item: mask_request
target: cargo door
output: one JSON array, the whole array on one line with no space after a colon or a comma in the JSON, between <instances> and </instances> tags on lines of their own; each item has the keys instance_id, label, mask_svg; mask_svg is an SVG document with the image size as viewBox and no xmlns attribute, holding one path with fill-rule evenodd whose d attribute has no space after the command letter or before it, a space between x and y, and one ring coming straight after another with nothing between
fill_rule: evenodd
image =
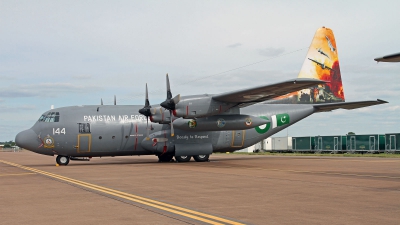
<instances>
[{"instance_id":1,"label":"cargo door","mask_svg":"<svg viewBox=\"0 0 400 225\"><path fill-rule=\"evenodd\" d=\"M292 149L295 150L297 149L296 142L296 138L292 138Z\"/></svg>"},{"instance_id":2,"label":"cargo door","mask_svg":"<svg viewBox=\"0 0 400 225\"><path fill-rule=\"evenodd\" d=\"M390 150L396 150L396 136L394 135L390 135L390 141L389 146Z\"/></svg>"},{"instance_id":3,"label":"cargo door","mask_svg":"<svg viewBox=\"0 0 400 225\"><path fill-rule=\"evenodd\" d=\"M375 150L375 137L374 136L370 136L369 139L369 146L370 146L369 150Z\"/></svg>"},{"instance_id":4,"label":"cargo door","mask_svg":"<svg viewBox=\"0 0 400 225\"><path fill-rule=\"evenodd\" d=\"M231 147L242 147L244 143L245 134L245 130L241 130L237 131L232 131L232 142Z\"/></svg>"},{"instance_id":5,"label":"cargo door","mask_svg":"<svg viewBox=\"0 0 400 225\"><path fill-rule=\"evenodd\" d=\"M356 143L355 136L351 136L350 139L350 150L356 150Z\"/></svg>"},{"instance_id":6,"label":"cargo door","mask_svg":"<svg viewBox=\"0 0 400 225\"><path fill-rule=\"evenodd\" d=\"M91 134L78 134L78 138L77 151L79 153L83 153L90 152L91 148Z\"/></svg>"},{"instance_id":7,"label":"cargo door","mask_svg":"<svg viewBox=\"0 0 400 225\"><path fill-rule=\"evenodd\" d=\"M322 150L322 137L318 137L317 142L317 150Z\"/></svg>"},{"instance_id":8,"label":"cargo door","mask_svg":"<svg viewBox=\"0 0 400 225\"><path fill-rule=\"evenodd\" d=\"M338 150L339 145L338 138L339 137L334 137L334 150Z\"/></svg>"}]
</instances>

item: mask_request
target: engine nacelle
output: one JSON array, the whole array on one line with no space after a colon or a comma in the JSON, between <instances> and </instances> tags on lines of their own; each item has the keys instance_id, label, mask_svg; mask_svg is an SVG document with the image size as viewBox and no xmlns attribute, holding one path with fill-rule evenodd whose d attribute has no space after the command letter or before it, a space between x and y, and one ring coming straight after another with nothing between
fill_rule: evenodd
<instances>
[{"instance_id":1,"label":"engine nacelle","mask_svg":"<svg viewBox=\"0 0 400 225\"><path fill-rule=\"evenodd\" d=\"M211 95L202 95L188 96L180 99L179 103L175 107L173 111L174 116L189 119L206 117L216 115L225 112L237 104L233 103L226 103L213 100Z\"/></svg>"},{"instance_id":2,"label":"engine nacelle","mask_svg":"<svg viewBox=\"0 0 400 225\"><path fill-rule=\"evenodd\" d=\"M168 131L160 131L150 135L148 141L145 137L141 143L141 146L145 149L149 151L151 151L156 154L161 154L170 153L174 152L175 148L174 140L170 137L170 132Z\"/></svg>"},{"instance_id":3,"label":"engine nacelle","mask_svg":"<svg viewBox=\"0 0 400 225\"><path fill-rule=\"evenodd\" d=\"M169 124L170 122L170 115L169 111L165 109L162 107L155 107L150 109L151 113L150 119L152 123L153 122L154 122L162 124Z\"/></svg>"},{"instance_id":4,"label":"engine nacelle","mask_svg":"<svg viewBox=\"0 0 400 225\"><path fill-rule=\"evenodd\" d=\"M244 130L249 129L270 123L270 120L265 119L248 115L217 115L215 116L195 119L186 119L180 118L176 119L173 123L174 127L182 130L189 131L211 131L234 130Z\"/></svg>"}]
</instances>

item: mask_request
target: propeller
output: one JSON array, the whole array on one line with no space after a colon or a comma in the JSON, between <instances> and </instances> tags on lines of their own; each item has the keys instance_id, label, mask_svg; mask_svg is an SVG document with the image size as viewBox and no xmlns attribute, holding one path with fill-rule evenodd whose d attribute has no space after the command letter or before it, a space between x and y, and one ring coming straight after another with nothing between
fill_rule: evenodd
<instances>
[{"instance_id":1,"label":"propeller","mask_svg":"<svg viewBox=\"0 0 400 225\"><path fill-rule=\"evenodd\" d=\"M103 105L103 101L101 97L101 105Z\"/></svg>"},{"instance_id":2,"label":"propeller","mask_svg":"<svg viewBox=\"0 0 400 225\"><path fill-rule=\"evenodd\" d=\"M149 135L148 120L149 116L153 115L151 113L151 107L149 102L148 93L147 82L146 84L146 91L145 106L143 108L139 110L139 113L145 116L146 116L147 126L147 133L146 140L149 140Z\"/></svg>"},{"instance_id":3,"label":"propeller","mask_svg":"<svg viewBox=\"0 0 400 225\"><path fill-rule=\"evenodd\" d=\"M175 107L178 102L179 104L180 99L180 95L179 94L173 98L172 99L172 94L171 92L169 79L168 74L166 74L166 78L167 94L167 99L163 102L160 105L164 108L168 110L169 110L170 114L171 133L171 136L174 136L173 122L172 119L172 111L175 110Z\"/></svg>"},{"instance_id":4,"label":"propeller","mask_svg":"<svg viewBox=\"0 0 400 225\"><path fill-rule=\"evenodd\" d=\"M114 95L114 105L116 105L116 95Z\"/></svg>"}]
</instances>

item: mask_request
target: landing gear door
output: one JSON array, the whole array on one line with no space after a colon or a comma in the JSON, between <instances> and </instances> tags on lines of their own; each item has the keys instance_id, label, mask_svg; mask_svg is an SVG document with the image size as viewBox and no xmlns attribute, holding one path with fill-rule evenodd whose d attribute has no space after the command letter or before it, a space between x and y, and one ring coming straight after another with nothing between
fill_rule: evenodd
<instances>
[{"instance_id":1,"label":"landing gear door","mask_svg":"<svg viewBox=\"0 0 400 225\"><path fill-rule=\"evenodd\" d=\"M83 153L90 152L91 146L91 134L80 134L78 135L78 139L77 152L79 153Z\"/></svg>"}]
</instances>

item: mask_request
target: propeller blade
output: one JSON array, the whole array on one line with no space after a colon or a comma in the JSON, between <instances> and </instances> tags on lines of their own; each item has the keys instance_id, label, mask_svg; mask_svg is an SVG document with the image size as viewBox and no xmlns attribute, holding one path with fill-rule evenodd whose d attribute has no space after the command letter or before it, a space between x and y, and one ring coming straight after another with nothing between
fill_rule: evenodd
<instances>
[{"instance_id":1,"label":"propeller blade","mask_svg":"<svg viewBox=\"0 0 400 225\"><path fill-rule=\"evenodd\" d=\"M170 119L171 131L171 135L173 138L174 134L173 124L172 117L172 111L170 110L169 109L170 113Z\"/></svg>"},{"instance_id":2,"label":"propeller blade","mask_svg":"<svg viewBox=\"0 0 400 225\"><path fill-rule=\"evenodd\" d=\"M146 116L146 120L147 124L146 128L147 132L146 140L149 140L149 124L148 119L149 121L149 116L153 115L152 114L151 111L151 107L149 101L148 94L148 90L147 83L146 83L145 100L145 105L141 110L140 108L139 113L145 116Z\"/></svg>"},{"instance_id":3,"label":"propeller blade","mask_svg":"<svg viewBox=\"0 0 400 225\"><path fill-rule=\"evenodd\" d=\"M140 108L139 113L143 115L147 118L152 115L151 110L151 108L148 97L148 93L147 82L146 85L146 94L145 92L146 97L145 101L145 105L141 110Z\"/></svg>"},{"instance_id":4,"label":"propeller blade","mask_svg":"<svg viewBox=\"0 0 400 225\"><path fill-rule=\"evenodd\" d=\"M116 95L114 95L114 105L116 105Z\"/></svg>"},{"instance_id":5,"label":"propeller blade","mask_svg":"<svg viewBox=\"0 0 400 225\"><path fill-rule=\"evenodd\" d=\"M103 101L101 97L101 105L103 105Z\"/></svg>"},{"instance_id":6,"label":"propeller blade","mask_svg":"<svg viewBox=\"0 0 400 225\"><path fill-rule=\"evenodd\" d=\"M171 92L169 78L168 73L166 76L167 95L167 97L165 101L160 104L163 108L170 110L175 110L176 103L177 104L180 100L180 95L178 95L173 98L172 99L172 94Z\"/></svg>"},{"instance_id":7,"label":"propeller blade","mask_svg":"<svg viewBox=\"0 0 400 225\"><path fill-rule=\"evenodd\" d=\"M172 98L172 94L170 88L170 84L169 80L168 73L166 74L166 78L167 92L167 99L171 99Z\"/></svg>"},{"instance_id":8,"label":"propeller blade","mask_svg":"<svg viewBox=\"0 0 400 225\"><path fill-rule=\"evenodd\" d=\"M174 103L174 104L178 104L180 100L180 94L177 95L172 99Z\"/></svg>"},{"instance_id":9,"label":"propeller blade","mask_svg":"<svg viewBox=\"0 0 400 225\"><path fill-rule=\"evenodd\" d=\"M149 107L150 106L148 94L148 90L147 83L146 84L146 96L145 103L145 107Z\"/></svg>"},{"instance_id":10,"label":"propeller blade","mask_svg":"<svg viewBox=\"0 0 400 225\"><path fill-rule=\"evenodd\" d=\"M149 134L148 121L148 116L146 116L147 124L146 130L147 128L147 133L146 140L147 140L151 139L149 138Z\"/></svg>"}]
</instances>

